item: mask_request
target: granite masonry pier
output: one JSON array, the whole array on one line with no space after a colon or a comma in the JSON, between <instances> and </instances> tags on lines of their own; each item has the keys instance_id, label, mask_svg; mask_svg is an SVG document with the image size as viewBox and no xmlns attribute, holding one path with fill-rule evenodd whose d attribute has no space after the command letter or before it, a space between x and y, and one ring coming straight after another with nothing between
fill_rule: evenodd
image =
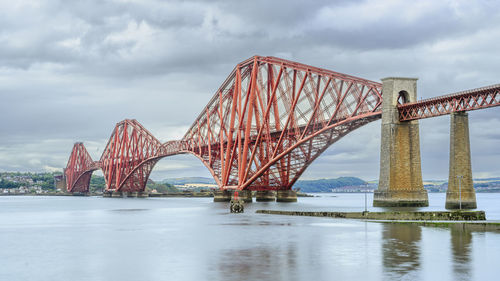
<instances>
[{"instance_id":1,"label":"granite masonry pier","mask_svg":"<svg viewBox=\"0 0 500 281\"><path fill-rule=\"evenodd\" d=\"M268 202L275 201L276 199L276 195L274 191L256 191L256 201L261 202Z\"/></svg>"},{"instance_id":2,"label":"granite masonry pier","mask_svg":"<svg viewBox=\"0 0 500 281\"><path fill-rule=\"evenodd\" d=\"M263 214L299 216L327 217L332 218L360 219L381 220L403 220L436 221L481 221L486 220L485 211L430 211L426 212L410 211L379 212L329 212L291 211L269 210L257 210L256 213Z\"/></svg>"},{"instance_id":3,"label":"granite masonry pier","mask_svg":"<svg viewBox=\"0 0 500 281\"><path fill-rule=\"evenodd\" d=\"M468 113L464 112L456 112L451 113L450 124L450 151L448 187L446 195L446 200L445 209L473 209L477 208L475 191L473 186L473 182L471 164L471 159L469 135L468 117Z\"/></svg>"},{"instance_id":4,"label":"granite masonry pier","mask_svg":"<svg viewBox=\"0 0 500 281\"><path fill-rule=\"evenodd\" d=\"M243 202L247 203L251 203L253 200L253 193L255 193L256 201L263 202L269 201L286 202L297 202L297 192L292 190L264 191L257 191L253 192L249 190L219 190L214 190L214 202L229 202L233 198L235 193L238 192L238 198L243 200Z\"/></svg>"},{"instance_id":5,"label":"granite masonry pier","mask_svg":"<svg viewBox=\"0 0 500 281\"><path fill-rule=\"evenodd\" d=\"M231 201L232 193L230 190L215 190L214 193L214 202L229 202Z\"/></svg>"},{"instance_id":6,"label":"granite masonry pier","mask_svg":"<svg viewBox=\"0 0 500 281\"><path fill-rule=\"evenodd\" d=\"M380 176L378 188L374 194L373 206L380 207L419 207L428 206L428 196L426 191L423 186L421 167L420 147L419 140L419 125L418 120L403 122L399 121L398 103L402 104L417 101L417 89L416 78L399 78L391 77L382 79L383 85L382 123L381 130Z\"/></svg>"},{"instance_id":7,"label":"granite masonry pier","mask_svg":"<svg viewBox=\"0 0 500 281\"><path fill-rule=\"evenodd\" d=\"M233 190L232 199L235 200L241 200L245 203L252 203L253 199L251 190L235 190L234 192ZM237 197L236 195L237 193Z\"/></svg>"}]
</instances>

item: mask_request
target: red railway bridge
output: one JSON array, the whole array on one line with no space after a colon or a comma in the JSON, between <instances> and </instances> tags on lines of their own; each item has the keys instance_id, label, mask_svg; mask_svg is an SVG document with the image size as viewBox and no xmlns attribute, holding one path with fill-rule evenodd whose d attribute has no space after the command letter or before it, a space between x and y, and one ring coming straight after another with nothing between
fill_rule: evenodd
<instances>
[{"instance_id":1,"label":"red railway bridge","mask_svg":"<svg viewBox=\"0 0 500 281\"><path fill-rule=\"evenodd\" d=\"M75 143L65 170L68 192L88 192L92 172L100 168L105 176L106 192L144 192L148 178L154 166L161 158L179 154L189 153L199 158L212 174L220 190L215 199L227 200L230 190L249 191L257 191L262 198L275 191L282 200L297 200L291 188L308 166L331 145L350 132L368 123L382 118L381 177L375 205L425 205L427 197L422 185L418 133L418 119L456 113L463 117L465 111L500 105L500 85L493 86L417 101L416 96L416 79L406 78L387 78L381 83L278 58L255 56L238 64L216 92L181 140L162 142L135 120L128 119L117 123L99 161L93 161L82 143ZM450 168L455 165L450 157Z\"/></svg>"}]
</instances>

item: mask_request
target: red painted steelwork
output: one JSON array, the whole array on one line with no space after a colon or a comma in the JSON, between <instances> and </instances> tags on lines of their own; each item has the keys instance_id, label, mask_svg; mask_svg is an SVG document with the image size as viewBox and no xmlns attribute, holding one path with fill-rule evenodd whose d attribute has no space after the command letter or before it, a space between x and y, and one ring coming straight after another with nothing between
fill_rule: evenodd
<instances>
[{"instance_id":1,"label":"red painted steelwork","mask_svg":"<svg viewBox=\"0 0 500 281\"><path fill-rule=\"evenodd\" d=\"M330 145L351 130L380 117L381 91L381 84L363 79L273 57L254 57L237 65L196 120L183 138L188 146L187 150L201 159L209 169L220 187L256 190L273 190L290 189L309 164Z\"/></svg>"},{"instance_id":2,"label":"red painted steelwork","mask_svg":"<svg viewBox=\"0 0 500 281\"><path fill-rule=\"evenodd\" d=\"M466 91L419 101L418 102L408 103L398 106L400 117L400 121L408 121L450 114L451 112L468 111L492 107L500 105L500 84L490 86Z\"/></svg>"},{"instance_id":3,"label":"red painted steelwork","mask_svg":"<svg viewBox=\"0 0 500 281\"><path fill-rule=\"evenodd\" d=\"M160 154L162 145L154 136L135 120L127 119L117 124L101 157L101 167L103 171L108 191L114 191L131 192L144 191L147 180L152 169L158 160L157 156Z\"/></svg>"},{"instance_id":4,"label":"red painted steelwork","mask_svg":"<svg viewBox=\"0 0 500 281\"><path fill-rule=\"evenodd\" d=\"M382 100L380 83L277 58L256 56L238 64L197 118L182 140L162 144L135 120L126 120L117 124L99 163L104 173L108 191L143 191L153 166L161 157L189 152L199 158L210 171L221 189L280 190L290 189L311 162L332 144L351 131L380 118ZM73 175L68 180L68 186L75 183ZM67 174L75 171L68 163Z\"/></svg>"},{"instance_id":5,"label":"red painted steelwork","mask_svg":"<svg viewBox=\"0 0 500 281\"><path fill-rule=\"evenodd\" d=\"M83 143L79 142L74 144L72 151L65 170L65 174L67 187L68 192L80 192L82 193L89 192L89 187L91 175L93 171L99 168L98 163L92 160Z\"/></svg>"}]
</instances>

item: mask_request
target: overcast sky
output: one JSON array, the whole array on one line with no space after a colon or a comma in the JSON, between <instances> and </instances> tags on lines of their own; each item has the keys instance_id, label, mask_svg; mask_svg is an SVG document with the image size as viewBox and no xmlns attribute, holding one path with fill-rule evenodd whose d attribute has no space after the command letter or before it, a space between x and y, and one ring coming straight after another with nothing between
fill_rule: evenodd
<instances>
[{"instance_id":1,"label":"overcast sky","mask_svg":"<svg viewBox=\"0 0 500 281\"><path fill-rule=\"evenodd\" d=\"M386 0L364 1L271 1L267 0L237 1L231 0L209 1L165 1L143 0L88 1L0 0L0 171L47 171L60 170L65 166L74 142L83 141L94 160L98 160L116 123L125 118L135 118L162 141L180 139L236 64L253 55L276 56L377 81L386 76L418 77L418 96L425 98L477 87L500 83L500 1L396 1ZM332 146L307 169L302 179L357 176L366 180L377 179L379 171L380 121L376 121L350 134ZM475 177L500 176L500 108L469 112L473 172ZM420 121L423 179L446 179L448 175L449 147L449 116ZM153 170L152 179L185 176L211 176L195 156L185 155L162 159Z\"/></svg>"}]
</instances>

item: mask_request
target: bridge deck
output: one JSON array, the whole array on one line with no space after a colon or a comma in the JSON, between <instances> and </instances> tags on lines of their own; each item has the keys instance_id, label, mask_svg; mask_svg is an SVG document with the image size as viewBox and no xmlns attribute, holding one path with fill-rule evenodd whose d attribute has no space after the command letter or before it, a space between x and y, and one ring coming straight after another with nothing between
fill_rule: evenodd
<instances>
[{"instance_id":1,"label":"bridge deck","mask_svg":"<svg viewBox=\"0 0 500 281\"><path fill-rule=\"evenodd\" d=\"M423 100L416 102L403 104L398 106L400 115L400 121L407 121L428 118L449 114L453 112L468 111L492 107L500 105L500 84L499 84L489 86L455 93L451 94Z\"/></svg>"}]
</instances>

